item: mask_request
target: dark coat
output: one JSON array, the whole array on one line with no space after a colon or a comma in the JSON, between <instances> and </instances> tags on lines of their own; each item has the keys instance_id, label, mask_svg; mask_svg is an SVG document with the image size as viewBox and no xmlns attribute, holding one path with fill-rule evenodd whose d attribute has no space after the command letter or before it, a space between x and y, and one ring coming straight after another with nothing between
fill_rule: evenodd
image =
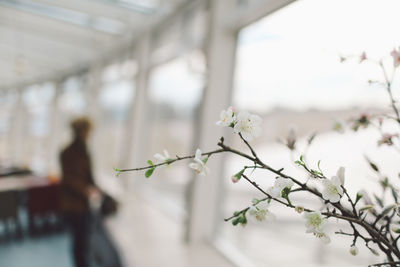
<instances>
[{"instance_id":1,"label":"dark coat","mask_svg":"<svg viewBox=\"0 0 400 267\"><path fill-rule=\"evenodd\" d=\"M72 143L61 152L60 157L62 172L62 178L61 183L62 187L61 206L65 213L83 213L88 212L89 206L87 192L88 188L95 185L92 174L90 157L84 142L76 138Z\"/></svg>"}]
</instances>

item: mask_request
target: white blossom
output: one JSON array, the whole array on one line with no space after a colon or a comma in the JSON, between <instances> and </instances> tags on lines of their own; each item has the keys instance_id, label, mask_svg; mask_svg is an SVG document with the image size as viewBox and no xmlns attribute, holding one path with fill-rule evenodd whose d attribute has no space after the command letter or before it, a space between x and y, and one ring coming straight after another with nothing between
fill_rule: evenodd
<instances>
[{"instance_id":1,"label":"white blossom","mask_svg":"<svg viewBox=\"0 0 400 267\"><path fill-rule=\"evenodd\" d=\"M236 120L237 120L234 126L234 132L236 133L240 133L242 136L246 141L250 141L254 138L260 136L262 132L261 123L262 123L262 119L260 116L251 114L247 112L240 112L237 116Z\"/></svg>"},{"instance_id":2,"label":"white blossom","mask_svg":"<svg viewBox=\"0 0 400 267\"><path fill-rule=\"evenodd\" d=\"M314 233L314 235L320 239L324 244L327 244L331 242L331 240L329 236L328 236L324 233Z\"/></svg>"},{"instance_id":3,"label":"white blossom","mask_svg":"<svg viewBox=\"0 0 400 267\"><path fill-rule=\"evenodd\" d=\"M322 217L322 215L320 212L316 211L314 212L308 212L303 216L306 218L306 222L305 225L307 229L306 230L307 233L316 232L323 232L326 224L326 219Z\"/></svg>"},{"instance_id":4,"label":"white blossom","mask_svg":"<svg viewBox=\"0 0 400 267\"><path fill-rule=\"evenodd\" d=\"M276 218L276 217L272 212L268 210L268 206L266 202L264 201L262 201L257 204L253 206L253 204L249 209L249 215L253 216L255 218L259 221L270 220L275 220Z\"/></svg>"},{"instance_id":5,"label":"white blossom","mask_svg":"<svg viewBox=\"0 0 400 267\"><path fill-rule=\"evenodd\" d=\"M280 177L275 180L274 186L270 187L267 191L267 193L271 195L272 197L277 198L282 197L282 191L286 188L290 189L294 184L292 180L286 178Z\"/></svg>"},{"instance_id":6,"label":"white blossom","mask_svg":"<svg viewBox=\"0 0 400 267\"><path fill-rule=\"evenodd\" d=\"M338 202L343 194L343 189L342 187L344 184L345 177L344 176L345 169L341 166L337 172L337 176L334 176L330 179L325 179L322 181L324 188L322 192L323 199L328 200L333 203Z\"/></svg>"},{"instance_id":7,"label":"white blossom","mask_svg":"<svg viewBox=\"0 0 400 267\"><path fill-rule=\"evenodd\" d=\"M206 165L206 162L208 158L203 159L202 161L201 156L201 150L198 148L196 151L195 155L194 162L190 163L189 166L190 168L194 169L197 174L205 176L206 175L209 173L209 169Z\"/></svg>"},{"instance_id":8,"label":"white blossom","mask_svg":"<svg viewBox=\"0 0 400 267\"><path fill-rule=\"evenodd\" d=\"M161 162L165 162L171 159L171 158L167 150L164 149L163 152L164 154L163 155L158 153L153 156L157 159L157 161Z\"/></svg>"},{"instance_id":9,"label":"white blossom","mask_svg":"<svg viewBox=\"0 0 400 267\"><path fill-rule=\"evenodd\" d=\"M226 126L228 127L232 125L235 121L236 117L234 112L234 108L233 107L229 107L225 112L225 110L221 111L220 116L220 120L216 122L217 125L222 126Z\"/></svg>"},{"instance_id":10,"label":"white blossom","mask_svg":"<svg viewBox=\"0 0 400 267\"><path fill-rule=\"evenodd\" d=\"M344 133L345 131L345 122L344 122L340 120L336 120L334 123L332 129L333 127L333 130L339 133Z\"/></svg>"},{"instance_id":11,"label":"white blossom","mask_svg":"<svg viewBox=\"0 0 400 267\"><path fill-rule=\"evenodd\" d=\"M330 239L325 232L325 228L327 221L325 218L323 218L320 212L308 212L303 216L307 219L305 224L306 228L306 233L312 233L324 243L326 244L330 242Z\"/></svg>"},{"instance_id":12,"label":"white blossom","mask_svg":"<svg viewBox=\"0 0 400 267\"><path fill-rule=\"evenodd\" d=\"M358 248L354 245L352 245L349 250L350 254L354 256L356 256L358 253Z\"/></svg>"}]
</instances>

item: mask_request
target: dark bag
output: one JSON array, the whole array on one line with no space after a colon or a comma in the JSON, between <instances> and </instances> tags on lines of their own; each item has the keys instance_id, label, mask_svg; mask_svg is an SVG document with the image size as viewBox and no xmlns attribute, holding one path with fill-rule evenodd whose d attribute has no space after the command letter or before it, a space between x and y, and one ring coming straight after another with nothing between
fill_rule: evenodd
<instances>
[{"instance_id":1,"label":"dark bag","mask_svg":"<svg viewBox=\"0 0 400 267\"><path fill-rule=\"evenodd\" d=\"M103 224L102 217L97 213L92 215L89 231L88 258L88 262L90 267L123 267L122 263L120 259L120 256L107 231Z\"/></svg>"},{"instance_id":2,"label":"dark bag","mask_svg":"<svg viewBox=\"0 0 400 267\"><path fill-rule=\"evenodd\" d=\"M113 198L109 195L103 192L103 198L102 203L100 207L100 212L103 217L106 217L112 215L116 213L118 209L118 202Z\"/></svg>"}]
</instances>

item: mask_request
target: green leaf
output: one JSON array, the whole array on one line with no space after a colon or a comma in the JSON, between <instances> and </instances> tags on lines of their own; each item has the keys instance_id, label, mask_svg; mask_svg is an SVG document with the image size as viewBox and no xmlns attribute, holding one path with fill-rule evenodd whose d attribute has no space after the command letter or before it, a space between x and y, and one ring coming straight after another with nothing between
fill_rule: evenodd
<instances>
[{"instance_id":1,"label":"green leaf","mask_svg":"<svg viewBox=\"0 0 400 267\"><path fill-rule=\"evenodd\" d=\"M304 167L305 166L304 163L298 160L294 162L296 163L294 164L300 165L298 166L303 166Z\"/></svg>"},{"instance_id":2,"label":"green leaf","mask_svg":"<svg viewBox=\"0 0 400 267\"><path fill-rule=\"evenodd\" d=\"M288 200L288 197L290 192L290 188L286 187L282 190L281 194L282 192L282 197Z\"/></svg>"},{"instance_id":3,"label":"green leaf","mask_svg":"<svg viewBox=\"0 0 400 267\"><path fill-rule=\"evenodd\" d=\"M118 172L122 172L120 171L122 170L115 167L114 168L113 167L114 171Z\"/></svg>"},{"instance_id":4,"label":"green leaf","mask_svg":"<svg viewBox=\"0 0 400 267\"><path fill-rule=\"evenodd\" d=\"M150 160L148 160L147 163L152 166L154 165L152 161Z\"/></svg>"},{"instance_id":5,"label":"green leaf","mask_svg":"<svg viewBox=\"0 0 400 267\"><path fill-rule=\"evenodd\" d=\"M238 223L242 224L244 227L247 223L246 213L245 215L245 213L241 213L243 214L239 217L238 218Z\"/></svg>"},{"instance_id":6,"label":"green leaf","mask_svg":"<svg viewBox=\"0 0 400 267\"><path fill-rule=\"evenodd\" d=\"M315 132L309 137L308 141L308 145L311 145L317 134L317 132Z\"/></svg>"},{"instance_id":7,"label":"green leaf","mask_svg":"<svg viewBox=\"0 0 400 267\"><path fill-rule=\"evenodd\" d=\"M356 195L356 199L354 204L356 205L358 202L363 196L361 193L357 193Z\"/></svg>"},{"instance_id":8,"label":"green leaf","mask_svg":"<svg viewBox=\"0 0 400 267\"><path fill-rule=\"evenodd\" d=\"M254 167L251 172L251 176L253 174L256 169L257 164L254 162ZM243 169L243 173L244 171L246 169Z\"/></svg>"},{"instance_id":9,"label":"green leaf","mask_svg":"<svg viewBox=\"0 0 400 267\"><path fill-rule=\"evenodd\" d=\"M145 177L148 178L152 175L155 169L156 168L150 168L152 169L148 169L145 173Z\"/></svg>"},{"instance_id":10,"label":"green leaf","mask_svg":"<svg viewBox=\"0 0 400 267\"><path fill-rule=\"evenodd\" d=\"M232 225L235 226L239 223L239 218L241 217L238 217L232 220Z\"/></svg>"},{"instance_id":11,"label":"green leaf","mask_svg":"<svg viewBox=\"0 0 400 267\"><path fill-rule=\"evenodd\" d=\"M202 160L204 164L206 164L209 158L210 157L207 157Z\"/></svg>"},{"instance_id":12,"label":"green leaf","mask_svg":"<svg viewBox=\"0 0 400 267\"><path fill-rule=\"evenodd\" d=\"M391 189L392 195L396 203L398 202L398 194L395 188L392 186Z\"/></svg>"},{"instance_id":13,"label":"green leaf","mask_svg":"<svg viewBox=\"0 0 400 267\"><path fill-rule=\"evenodd\" d=\"M321 160L319 160L317 165L319 170L321 174L323 173L321 167L320 166Z\"/></svg>"},{"instance_id":14,"label":"green leaf","mask_svg":"<svg viewBox=\"0 0 400 267\"><path fill-rule=\"evenodd\" d=\"M319 176L323 176L324 175L320 172L316 170L312 169L311 170L312 174Z\"/></svg>"},{"instance_id":15,"label":"green leaf","mask_svg":"<svg viewBox=\"0 0 400 267\"><path fill-rule=\"evenodd\" d=\"M384 206L383 200L376 195L374 194L375 199L381 208L385 207Z\"/></svg>"},{"instance_id":16,"label":"green leaf","mask_svg":"<svg viewBox=\"0 0 400 267\"><path fill-rule=\"evenodd\" d=\"M379 173L379 169L377 165L371 161L368 157L365 156L365 158L369 165L375 172Z\"/></svg>"},{"instance_id":17,"label":"green leaf","mask_svg":"<svg viewBox=\"0 0 400 267\"><path fill-rule=\"evenodd\" d=\"M368 248L375 256L379 256L379 255L378 251L372 248L368 247Z\"/></svg>"},{"instance_id":18,"label":"green leaf","mask_svg":"<svg viewBox=\"0 0 400 267\"><path fill-rule=\"evenodd\" d=\"M389 213L395 206L396 205L392 205L388 207L387 207L382 211L381 216L383 217Z\"/></svg>"},{"instance_id":19,"label":"green leaf","mask_svg":"<svg viewBox=\"0 0 400 267\"><path fill-rule=\"evenodd\" d=\"M390 185L388 178L389 177L385 177L380 181L381 187L382 185L383 190L386 190Z\"/></svg>"},{"instance_id":20,"label":"green leaf","mask_svg":"<svg viewBox=\"0 0 400 267\"><path fill-rule=\"evenodd\" d=\"M233 177L235 177L238 182L241 178L245 170L246 169L242 169L242 170L235 174Z\"/></svg>"},{"instance_id":21,"label":"green leaf","mask_svg":"<svg viewBox=\"0 0 400 267\"><path fill-rule=\"evenodd\" d=\"M361 208L360 207L360 212L367 210L373 209L374 207L374 205L367 205L365 206Z\"/></svg>"}]
</instances>

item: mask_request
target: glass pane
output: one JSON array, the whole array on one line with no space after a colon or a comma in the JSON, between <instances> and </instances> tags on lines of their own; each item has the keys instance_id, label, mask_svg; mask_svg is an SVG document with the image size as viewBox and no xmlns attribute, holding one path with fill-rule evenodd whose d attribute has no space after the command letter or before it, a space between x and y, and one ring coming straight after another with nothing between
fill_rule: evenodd
<instances>
[{"instance_id":1,"label":"glass pane","mask_svg":"<svg viewBox=\"0 0 400 267\"><path fill-rule=\"evenodd\" d=\"M201 74L195 70L193 60L199 65L201 64L198 59L198 50L184 57L176 59L164 65L158 67L153 70L150 77L149 106L149 145L148 149L151 156L157 153L163 154L164 149L170 152L172 157L193 153L196 128L195 127L197 119L199 105L201 100L203 88L203 79ZM183 217L178 216L178 218L185 218L186 211L185 200L186 188L192 177L192 172L184 165L180 164L172 168L166 167L161 171L156 170L153 176L159 176L146 181L146 186L142 189L147 190L153 190L146 196L152 196L156 194L159 200L154 203L169 211L179 212ZM148 183L152 184L150 187Z\"/></svg>"},{"instance_id":2,"label":"glass pane","mask_svg":"<svg viewBox=\"0 0 400 267\"><path fill-rule=\"evenodd\" d=\"M8 161L11 159L10 156L12 152L11 137L10 138L11 133L11 129L13 124L12 120L17 96L13 90L5 92L0 96L0 156L0 164L4 164L7 165Z\"/></svg>"},{"instance_id":3,"label":"glass pane","mask_svg":"<svg viewBox=\"0 0 400 267\"><path fill-rule=\"evenodd\" d=\"M120 162L125 155L123 151L127 141L125 136L127 123L130 113L132 109L131 104L134 100L134 94L135 92L133 75L135 71L135 62L128 60L123 62L114 64L107 67L103 72L102 79L103 83L99 92L99 99L100 119L95 126L95 130L98 138L96 141L102 148L96 156L96 166L101 171L100 174L105 177L114 177L113 167L119 166Z\"/></svg>"},{"instance_id":4,"label":"glass pane","mask_svg":"<svg viewBox=\"0 0 400 267\"><path fill-rule=\"evenodd\" d=\"M35 85L24 89L22 96L23 98L23 107L21 107L25 113L25 124L24 129L26 129L25 135L23 141L24 143L23 148L24 152L23 157L23 163L29 166L34 172L42 174L46 174L48 164L47 151L50 129L50 118L52 102L55 95L55 90L54 85L50 83Z\"/></svg>"},{"instance_id":5,"label":"glass pane","mask_svg":"<svg viewBox=\"0 0 400 267\"><path fill-rule=\"evenodd\" d=\"M59 106L62 112L63 112L69 116L74 116L81 115L85 113L87 108L87 101L85 98L85 89L84 91L85 82L82 77L72 77L64 82L59 100Z\"/></svg>"}]
</instances>

